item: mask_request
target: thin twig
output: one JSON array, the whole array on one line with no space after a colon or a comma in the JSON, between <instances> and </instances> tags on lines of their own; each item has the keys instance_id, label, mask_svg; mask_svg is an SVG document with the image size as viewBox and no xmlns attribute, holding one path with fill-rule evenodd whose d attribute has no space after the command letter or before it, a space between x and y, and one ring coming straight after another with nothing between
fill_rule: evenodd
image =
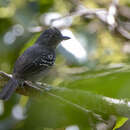
<instances>
[{"instance_id":1,"label":"thin twig","mask_svg":"<svg viewBox=\"0 0 130 130\"><path fill-rule=\"evenodd\" d=\"M61 17L53 19L50 22L50 26L54 25L53 24L53 22L64 19L71 17L73 20L76 17L84 17L88 19L89 18L97 18L104 23L108 25L109 29L113 31L115 30L119 32L121 35L127 39L130 39L130 33L124 28L120 25L120 23L116 17L118 17L117 14L118 16L118 11L121 11L118 9L119 5L119 0L113 0L108 9L102 8L103 9L98 8L96 9L86 8L79 0L78 4L79 3L76 7L76 10L74 12L70 13L67 14ZM43 31L43 26L35 26L37 27L29 28L28 31L31 32L39 32ZM70 23L70 25L68 27L72 25ZM63 28L65 27L61 27L59 28Z\"/></svg>"}]
</instances>

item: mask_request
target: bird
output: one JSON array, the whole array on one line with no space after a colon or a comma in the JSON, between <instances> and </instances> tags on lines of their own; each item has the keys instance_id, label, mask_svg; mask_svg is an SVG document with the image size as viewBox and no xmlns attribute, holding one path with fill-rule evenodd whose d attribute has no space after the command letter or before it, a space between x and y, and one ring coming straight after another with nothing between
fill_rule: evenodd
<instances>
[{"instance_id":1,"label":"bird","mask_svg":"<svg viewBox=\"0 0 130 130\"><path fill-rule=\"evenodd\" d=\"M26 50L24 51L22 55L18 57L14 65L12 76L5 86L3 88L1 92L0 93L0 99L5 101L9 99L17 88L19 87L17 86L23 85L25 81L37 82L35 81L37 81L46 75L49 70L51 69L54 64L56 57L56 52L55 54L56 48L61 41L70 39L71 38L67 36L63 36L59 29L58 29L54 27L50 27L43 32L41 34L34 44Z\"/></svg>"}]
</instances>

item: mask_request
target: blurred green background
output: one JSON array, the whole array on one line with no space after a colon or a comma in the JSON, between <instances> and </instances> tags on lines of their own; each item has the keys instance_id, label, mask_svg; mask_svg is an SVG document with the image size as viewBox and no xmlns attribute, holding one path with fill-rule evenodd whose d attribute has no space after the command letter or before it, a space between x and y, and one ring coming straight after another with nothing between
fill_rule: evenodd
<instances>
[{"instance_id":1,"label":"blurred green background","mask_svg":"<svg viewBox=\"0 0 130 130\"><path fill-rule=\"evenodd\" d=\"M130 98L130 33L130 0L85 0L6 0L0 0L0 70L8 73L12 73L14 63L19 55L27 48L33 44L42 31L49 27L54 26L60 29L62 33L72 38L73 39L63 42L58 46L56 51L57 55L56 64L46 77L41 82L51 85L51 87L55 87L55 89L49 92L41 94L39 98L23 96L16 93L13 96L10 100L6 102L0 101L0 130L59 130L106 130L108 129L129 130L130 128L129 122L130 110L129 102Z\"/></svg>"}]
</instances>

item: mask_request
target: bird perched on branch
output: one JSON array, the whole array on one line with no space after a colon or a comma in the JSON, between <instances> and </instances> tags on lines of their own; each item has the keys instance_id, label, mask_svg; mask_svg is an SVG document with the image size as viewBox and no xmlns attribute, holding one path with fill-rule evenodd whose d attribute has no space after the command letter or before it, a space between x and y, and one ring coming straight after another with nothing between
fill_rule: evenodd
<instances>
[{"instance_id":1,"label":"bird perched on branch","mask_svg":"<svg viewBox=\"0 0 130 130\"><path fill-rule=\"evenodd\" d=\"M57 46L62 40L66 40L70 39L69 37L65 36L62 35L60 31L56 28L50 28L46 30L45 30L36 41L35 44L26 50L25 51L16 61L13 72L12 77L4 87L2 91L0 93L0 99L4 100L8 100L11 96L18 86L23 85L24 81L36 81L45 75L53 65L55 61L56 56L55 55L55 50Z\"/></svg>"}]
</instances>

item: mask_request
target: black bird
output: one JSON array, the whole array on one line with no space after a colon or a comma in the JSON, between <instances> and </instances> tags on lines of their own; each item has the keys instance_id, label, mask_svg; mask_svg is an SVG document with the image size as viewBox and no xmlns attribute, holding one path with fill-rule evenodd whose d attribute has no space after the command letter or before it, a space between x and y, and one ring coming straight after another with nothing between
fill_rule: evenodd
<instances>
[{"instance_id":1,"label":"black bird","mask_svg":"<svg viewBox=\"0 0 130 130\"><path fill-rule=\"evenodd\" d=\"M45 75L48 71L53 65L55 61L56 56L55 55L55 50L58 44L63 40L71 39L69 37L65 36L62 35L60 31L56 28L50 28L46 30L45 30L36 41L35 44L26 50L25 51L16 61L13 72L12 77L4 87L2 91L0 93L0 99L4 100L8 100L19 85L22 85L26 80L29 81L36 81Z\"/></svg>"}]
</instances>

